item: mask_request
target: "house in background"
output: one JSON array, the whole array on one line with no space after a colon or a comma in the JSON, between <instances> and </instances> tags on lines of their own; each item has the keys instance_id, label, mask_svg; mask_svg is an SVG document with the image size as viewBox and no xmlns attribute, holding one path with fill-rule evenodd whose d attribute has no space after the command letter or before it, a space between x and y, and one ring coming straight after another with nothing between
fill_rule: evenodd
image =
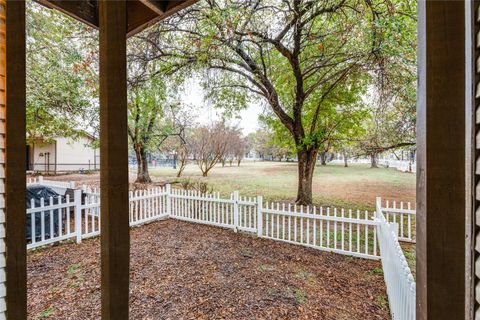
<instances>
[{"instance_id":1,"label":"house in background","mask_svg":"<svg viewBox=\"0 0 480 320\"><path fill-rule=\"evenodd\" d=\"M82 133L79 137L75 138L57 137L46 140L39 138L29 139L29 143L26 147L26 155L27 171L37 172L45 174L54 174L60 172L66 172L99 170L100 164L100 154L99 149L92 144L96 139L92 136L86 133Z\"/></svg>"}]
</instances>

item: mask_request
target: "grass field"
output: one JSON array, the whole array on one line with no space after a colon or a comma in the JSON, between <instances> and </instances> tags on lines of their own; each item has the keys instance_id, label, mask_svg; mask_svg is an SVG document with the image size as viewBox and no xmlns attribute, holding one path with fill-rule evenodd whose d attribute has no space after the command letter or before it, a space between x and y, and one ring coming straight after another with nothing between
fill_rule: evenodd
<instances>
[{"instance_id":1,"label":"grass field","mask_svg":"<svg viewBox=\"0 0 480 320\"><path fill-rule=\"evenodd\" d=\"M401 201L415 201L415 175L410 173L404 173L391 168L383 168L371 169L368 165L356 164L346 168L339 164L329 164L325 166L318 165L315 169L313 187L315 205L349 206L367 208L374 207L375 197L379 196L386 199ZM201 172L195 164L188 165L181 179L176 178L176 170L169 168L152 168L150 174L155 181L179 182L186 179L192 182L200 181L205 182L216 192L226 195L237 189L242 195L249 196L261 195L268 201L294 201L297 189L297 164L282 162L245 162L239 166L217 166L211 170L208 177L202 177Z\"/></svg>"}]
</instances>

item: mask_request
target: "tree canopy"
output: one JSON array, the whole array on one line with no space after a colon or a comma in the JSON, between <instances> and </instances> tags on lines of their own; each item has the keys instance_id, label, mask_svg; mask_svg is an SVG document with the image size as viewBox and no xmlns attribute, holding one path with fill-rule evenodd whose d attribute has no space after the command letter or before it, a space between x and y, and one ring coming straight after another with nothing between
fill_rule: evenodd
<instances>
[{"instance_id":1,"label":"tree canopy","mask_svg":"<svg viewBox=\"0 0 480 320\"><path fill-rule=\"evenodd\" d=\"M30 138L40 137L47 140L57 135L67 136L76 136L87 127L94 127L98 117L98 88L97 77L98 71L97 50L97 35L94 30L72 19L52 10L46 10L32 2L28 2L27 11L27 133Z\"/></svg>"},{"instance_id":2,"label":"tree canopy","mask_svg":"<svg viewBox=\"0 0 480 320\"><path fill-rule=\"evenodd\" d=\"M224 108L238 110L255 98L269 106L268 122L279 136L288 136L298 159L299 169L299 184L297 203L311 203L311 182L318 152L335 136L356 131L349 120L363 115L358 102L374 81L383 92L394 93L412 67L406 66L410 61L415 61L414 44L409 42L415 33L414 6L409 0L389 1L337 0L324 1L310 0L206 0L168 20L140 36L151 48L145 52L145 59L155 59L166 62L167 70L178 70L188 67L203 74L205 88L211 101Z\"/></svg>"}]
</instances>

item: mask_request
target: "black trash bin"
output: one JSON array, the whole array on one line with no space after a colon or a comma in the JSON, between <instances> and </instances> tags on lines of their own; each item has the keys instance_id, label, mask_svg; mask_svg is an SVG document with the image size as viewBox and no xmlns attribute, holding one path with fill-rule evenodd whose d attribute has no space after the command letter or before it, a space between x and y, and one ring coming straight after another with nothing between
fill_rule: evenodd
<instances>
[{"instance_id":1,"label":"black trash bin","mask_svg":"<svg viewBox=\"0 0 480 320\"><path fill-rule=\"evenodd\" d=\"M65 203L65 196L60 195L50 188L43 186L29 186L27 189L26 203L27 209L31 209L32 198L36 209L38 206L38 211L27 215L27 241L32 241L32 218L35 218L35 228L34 233L36 242L41 241L42 211L39 207L40 207L42 197L44 200L44 206L54 205L60 203L58 202ZM45 235L44 239L47 240L58 236L60 231L60 227L64 228L65 218L65 210L59 209L43 211L43 216ZM51 221L52 221L50 215L53 215L53 232L52 234ZM64 215L59 223L59 214Z\"/></svg>"}]
</instances>

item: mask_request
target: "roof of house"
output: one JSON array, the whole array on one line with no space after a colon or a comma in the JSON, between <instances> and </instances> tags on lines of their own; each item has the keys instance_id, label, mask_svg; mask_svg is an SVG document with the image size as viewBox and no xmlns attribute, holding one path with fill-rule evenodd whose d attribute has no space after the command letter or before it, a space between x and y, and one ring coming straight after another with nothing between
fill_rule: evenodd
<instances>
[{"instance_id":1,"label":"roof of house","mask_svg":"<svg viewBox=\"0 0 480 320\"><path fill-rule=\"evenodd\" d=\"M171 1L157 0L129 0L127 3L127 35L131 36L137 33L180 10L193 4L199 0L175 0ZM89 25L94 28L99 28L98 0L34 0L47 7L59 10L72 17Z\"/></svg>"}]
</instances>

